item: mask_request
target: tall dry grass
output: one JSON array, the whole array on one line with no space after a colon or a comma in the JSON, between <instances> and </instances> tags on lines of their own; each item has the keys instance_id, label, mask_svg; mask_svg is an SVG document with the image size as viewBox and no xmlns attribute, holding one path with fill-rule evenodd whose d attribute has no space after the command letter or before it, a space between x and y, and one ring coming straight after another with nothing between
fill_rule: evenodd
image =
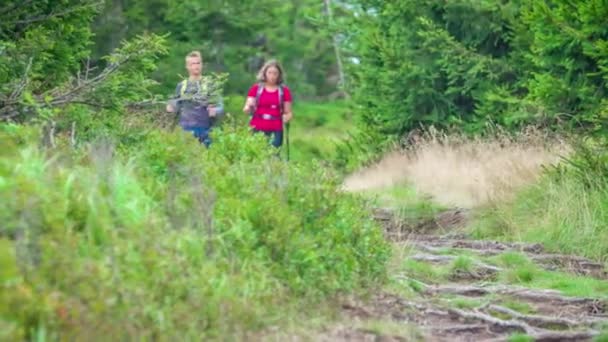
<instances>
[{"instance_id":1,"label":"tall dry grass","mask_svg":"<svg viewBox=\"0 0 608 342\"><path fill-rule=\"evenodd\" d=\"M491 138L468 138L456 135L443 135L435 132L425 133L412 149L392 151L377 163L350 176L345 180L344 188L349 191L358 191L384 188L406 182L411 184L418 191L432 196L435 202L444 206L453 206L467 208L479 207L494 201L501 201L511 198L522 186L536 182L544 166L557 163L562 155L568 154L569 149L567 143L563 140L543 134L537 131L529 131L515 136L503 134L498 134Z\"/></svg>"}]
</instances>

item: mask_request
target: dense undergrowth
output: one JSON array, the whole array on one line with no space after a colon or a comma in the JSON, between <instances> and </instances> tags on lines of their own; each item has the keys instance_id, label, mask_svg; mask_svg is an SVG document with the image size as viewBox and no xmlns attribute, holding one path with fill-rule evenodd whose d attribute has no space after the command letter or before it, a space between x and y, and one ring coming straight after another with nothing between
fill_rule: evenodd
<instances>
[{"instance_id":1,"label":"dense undergrowth","mask_svg":"<svg viewBox=\"0 0 608 342\"><path fill-rule=\"evenodd\" d=\"M62 338L98 339L109 336L128 338L205 338L261 328L285 314L279 313L281 305L355 290L383 279L385 262L390 254L379 229L370 217L364 203L353 196L339 192L339 179L327 168L283 163L261 136L253 136L242 129L218 131L211 149L205 150L187 133L152 130L125 145L115 140L101 140L72 149L59 142L54 149L39 148L36 129L4 124L1 132L3 149L0 155L0 194L10 200L0 209L1 233L1 264L0 325L3 339Z\"/></svg>"}]
</instances>

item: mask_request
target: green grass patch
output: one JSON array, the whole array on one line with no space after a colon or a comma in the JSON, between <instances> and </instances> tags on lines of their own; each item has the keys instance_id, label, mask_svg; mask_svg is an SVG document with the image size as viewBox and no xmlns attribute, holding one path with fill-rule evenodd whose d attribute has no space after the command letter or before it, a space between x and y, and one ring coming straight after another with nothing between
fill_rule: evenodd
<instances>
[{"instance_id":1,"label":"green grass patch","mask_svg":"<svg viewBox=\"0 0 608 342\"><path fill-rule=\"evenodd\" d=\"M529 303L515 300L509 298L505 298L501 301L501 305L508 308L523 314L534 314L535 310Z\"/></svg>"},{"instance_id":2,"label":"green grass patch","mask_svg":"<svg viewBox=\"0 0 608 342\"><path fill-rule=\"evenodd\" d=\"M553 271L548 271L535 264L522 253L508 252L487 259L488 262L496 264L505 270L499 274L499 281L506 283L523 285L528 287L537 288L544 288L562 291L565 295L575 296L608 298L608 282L601 280L589 277L574 275L569 273Z\"/></svg>"},{"instance_id":3,"label":"green grass patch","mask_svg":"<svg viewBox=\"0 0 608 342\"><path fill-rule=\"evenodd\" d=\"M507 283L513 284L517 284L528 285L534 281L539 276L542 271L538 268L533 266L521 266L509 270L501 274L501 280Z\"/></svg>"},{"instance_id":4,"label":"green grass patch","mask_svg":"<svg viewBox=\"0 0 608 342\"><path fill-rule=\"evenodd\" d=\"M516 334L510 335L507 341L510 342L530 342L534 341L534 338L528 335L524 334L518 334L520 333Z\"/></svg>"},{"instance_id":5,"label":"green grass patch","mask_svg":"<svg viewBox=\"0 0 608 342\"><path fill-rule=\"evenodd\" d=\"M585 175L597 185L590 186L588 181L584 181L569 172L545 174L539 182L520 192L514 200L504 203L500 203L480 214L471 225L471 230L476 238L496 238L509 241L541 242L548 251L585 256L608 264L608 230L605 225L608 220L608 185L598 184L599 176L594 182L592 173Z\"/></svg>"},{"instance_id":6,"label":"green grass patch","mask_svg":"<svg viewBox=\"0 0 608 342\"><path fill-rule=\"evenodd\" d=\"M385 285L385 289L389 292L391 292L406 298L412 298L418 296L418 292L423 291L423 285L417 280L411 277L410 273L404 271L403 266L404 260L406 260L413 250L405 245L392 244L392 254L387 266L388 281Z\"/></svg>"},{"instance_id":7,"label":"green grass patch","mask_svg":"<svg viewBox=\"0 0 608 342\"><path fill-rule=\"evenodd\" d=\"M506 252L493 257L488 258L489 261L498 265L502 267L509 268L513 268L533 265L533 262L524 254L516 252Z\"/></svg>"},{"instance_id":8,"label":"green grass patch","mask_svg":"<svg viewBox=\"0 0 608 342\"><path fill-rule=\"evenodd\" d=\"M475 267L474 260L469 257L462 255L456 258L450 265L450 271L451 273L460 272L469 272L473 271Z\"/></svg>"},{"instance_id":9,"label":"green grass patch","mask_svg":"<svg viewBox=\"0 0 608 342\"><path fill-rule=\"evenodd\" d=\"M294 106L294 113L297 113L297 118L301 120L298 125L303 128L323 128L334 132L339 135L345 133L345 128L352 128L354 124L352 118L352 111L348 102L344 100L338 100L329 102L296 102Z\"/></svg>"},{"instance_id":10,"label":"green grass patch","mask_svg":"<svg viewBox=\"0 0 608 342\"><path fill-rule=\"evenodd\" d=\"M606 328L602 333L593 339L593 342L608 342L608 328Z\"/></svg>"},{"instance_id":11,"label":"green grass patch","mask_svg":"<svg viewBox=\"0 0 608 342\"><path fill-rule=\"evenodd\" d=\"M302 161L308 161L312 159L328 160L333 159L336 151L336 145L350 136L347 134L355 129L352 117L352 112L347 102L343 100L329 102L296 102L294 106L294 119L290 126L291 155L293 156L293 160Z\"/></svg>"},{"instance_id":12,"label":"green grass patch","mask_svg":"<svg viewBox=\"0 0 608 342\"><path fill-rule=\"evenodd\" d=\"M404 261L401 268L408 277L412 278L428 283L440 283L446 280L449 273L449 270L445 267L432 265L427 263L409 259Z\"/></svg>"},{"instance_id":13,"label":"green grass patch","mask_svg":"<svg viewBox=\"0 0 608 342\"><path fill-rule=\"evenodd\" d=\"M566 295L583 297L600 298L608 298L608 281L596 279L590 277L576 276L567 273L559 272L542 271L537 273L534 280L528 285L538 288L545 288L558 290L562 292Z\"/></svg>"},{"instance_id":14,"label":"green grass patch","mask_svg":"<svg viewBox=\"0 0 608 342\"><path fill-rule=\"evenodd\" d=\"M452 295L448 296L443 296L442 298L443 302L445 302L451 307L455 307L459 309L473 309L478 308L486 304L488 300L483 298L472 298L461 296L457 296Z\"/></svg>"},{"instance_id":15,"label":"green grass patch","mask_svg":"<svg viewBox=\"0 0 608 342\"><path fill-rule=\"evenodd\" d=\"M433 202L431 198L419 192L412 186L406 183L401 183L390 187L374 190L370 190L363 192L364 196L374 199L378 206L393 209L401 220L413 222L432 218L437 214L446 209L445 208Z\"/></svg>"}]
</instances>

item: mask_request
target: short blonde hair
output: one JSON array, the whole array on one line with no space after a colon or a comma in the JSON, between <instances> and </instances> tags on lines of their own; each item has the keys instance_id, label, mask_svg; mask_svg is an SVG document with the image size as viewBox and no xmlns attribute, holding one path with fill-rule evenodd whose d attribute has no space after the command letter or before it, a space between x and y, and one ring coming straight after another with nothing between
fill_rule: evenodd
<instances>
[{"instance_id":1,"label":"short blonde hair","mask_svg":"<svg viewBox=\"0 0 608 342\"><path fill-rule=\"evenodd\" d=\"M200 52L198 51L192 51L186 55L185 60L187 63L188 58L195 58L195 57L200 59L202 63L202 56Z\"/></svg>"},{"instance_id":2,"label":"short blonde hair","mask_svg":"<svg viewBox=\"0 0 608 342\"><path fill-rule=\"evenodd\" d=\"M260 82L266 82L266 74L267 70L271 67L275 67L279 71L279 75L277 83L279 85L283 84L285 79L285 75L282 67L278 61L273 59L266 62L259 71L257 75L257 81Z\"/></svg>"}]
</instances>

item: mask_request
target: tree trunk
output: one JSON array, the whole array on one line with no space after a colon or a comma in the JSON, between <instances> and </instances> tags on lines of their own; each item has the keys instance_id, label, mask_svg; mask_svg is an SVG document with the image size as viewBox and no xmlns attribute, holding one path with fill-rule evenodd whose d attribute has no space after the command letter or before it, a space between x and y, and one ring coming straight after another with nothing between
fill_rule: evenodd
<instances>
[{"instance_id":1,"label":"tree trunk","mask_svg":"<svg viewBox=\"0 0 608 342\"><path fill-rule=\"evenodd\" d=\"M331 34L332 42L334 50L338 71L339 81L338 85L341 91L346 98L350 97L344 89L345 83L345 77L343 65L340 51L338 43L337 38L334 34ZM324 2L325 13L327 17L328 24L331 26L333 23L333 18L331 6L331 0L323 0Z\"/></svg>"}]
</instances>

